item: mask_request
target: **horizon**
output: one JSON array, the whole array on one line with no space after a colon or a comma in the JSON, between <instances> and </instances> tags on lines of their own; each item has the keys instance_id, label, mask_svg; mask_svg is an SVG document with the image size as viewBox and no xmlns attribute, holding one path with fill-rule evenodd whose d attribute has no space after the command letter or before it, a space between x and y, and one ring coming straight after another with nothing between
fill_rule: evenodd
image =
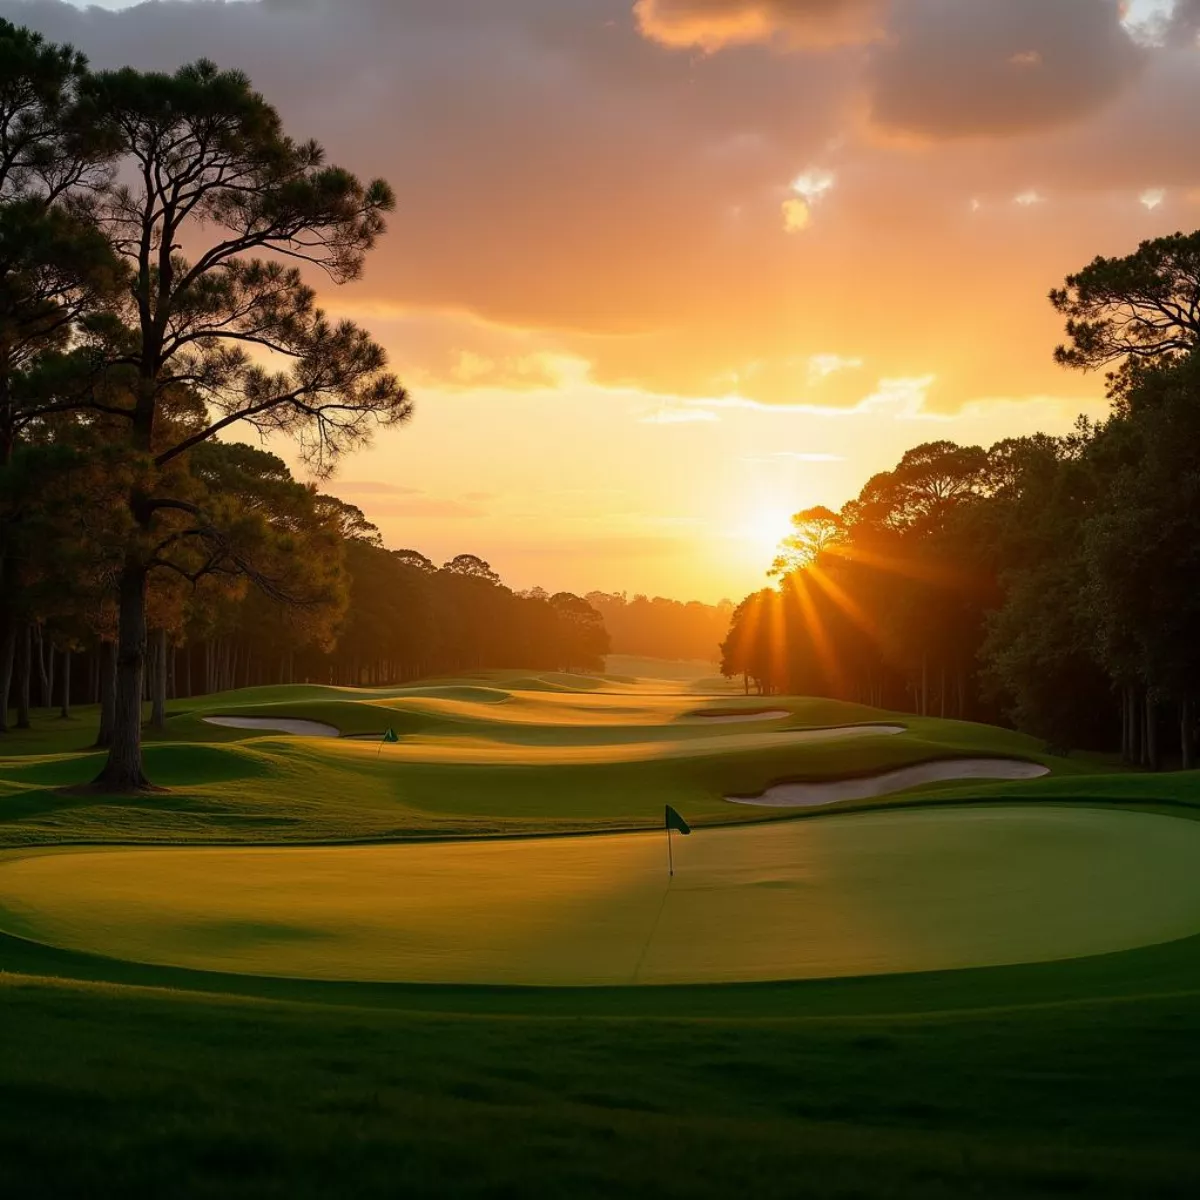
<instances>
[{"instance_id":1,"label":"horizon","mask_svg":"<svg viewBox=\"0 0 1200 1200\"><path fill-rule=\"evenodd\" d=\"M943 438L980 446L1035 430L1056 434L1106 411L1103 378L1065 372L1051 360L1062 326L1044 296L1094 255L1128 253L1142 240L1200 224L1200 172L1181 151L1197 123L1196 16L1185 2L1021 4L949 21L922 4L828 3L815 18L804 5L597 0L567 6L527 0L505 6L295 2L92 6L6 0L0 12L83 49L94 65L171 69L202 54L246 71L299 137L319 137L332 161L391 181L401 201L361 281L319 295L333 316L352 316L381 341L416 403L415 419L345 465L325 489L363 508L392 546L411 546L440 561L465 551L486 558L515 589L636 592L712 603L756 590L791 514L818 503L837 509L913 444ZM1155 136L1134 137L1150 104L1160 117ZM278 439L266 447L296 462Z\"/></svg>"}]
</instances>

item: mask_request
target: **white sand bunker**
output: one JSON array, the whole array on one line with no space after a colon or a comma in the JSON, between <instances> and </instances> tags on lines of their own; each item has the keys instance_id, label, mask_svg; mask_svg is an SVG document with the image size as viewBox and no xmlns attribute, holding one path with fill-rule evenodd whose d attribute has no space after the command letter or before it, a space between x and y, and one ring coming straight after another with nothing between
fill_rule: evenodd
<instances>
[{"instance_id":1,"label":"white sand bunker","mask_svg":"<svg viewBox=\"0 0 1200 1200\"><path fill-rule=\"evenodd\" d=\"M1049 774L1048 768L1034 762L988 758L964 758L923 763L896 769L874 776L814 783L787 783L774 786L758 797L725 797L729 802L744 805L770 807L814 807L881 796L929 783L971 779L1006 780L1031 779Z\"/></svg>"},{"instance_id":2,"label":"white sand bunker","mask_svg":"<svg viewBox=\"0 0 1200 1200\"><path fill-rule=\"evenodd\" d=\"M206 723L223 727L266 732L279 732L302 736L329 738L340 738L340 732L336 727L320 722L308 720L277 717L264 718L244 717L224 717L219 716L202 718Z\"/></svg>"},{"instance_id":3,"label":"white sand bunker","mask_svg":"<svg viewBox=\"0 0 1200 1200\"><path fill-rule=\"evenodd\" d=\"M729 723L752 722L783 719L792 715L786 710L772 710L742 713L713 713L697 712L689 715L690 719L700 720L706 723Z\"/></svg>"}]
</instances>

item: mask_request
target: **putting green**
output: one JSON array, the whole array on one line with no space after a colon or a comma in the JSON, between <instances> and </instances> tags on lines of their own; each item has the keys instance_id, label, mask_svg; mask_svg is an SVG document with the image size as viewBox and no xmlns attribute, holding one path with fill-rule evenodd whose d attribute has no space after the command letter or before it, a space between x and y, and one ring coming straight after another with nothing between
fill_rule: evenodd
<instances>
[{"instance_id":1,"label":"putting green","mask_svg":"<svg viewBox=\"0 0 1200 1200\"><path fill-rule=\"evenodd\" d=\"M1083 956L1180 938L1200 931L1200 823L1117 810L987 807L853 815L823 820L704 831L675 840L677 876L669 883L661 834L347 848L141 849L49 853L0 861L0 930L58 946L142 962L245 973L333 979L547 985L643 984L825 977L939 969Z\"/></svg>"}]
</instances>

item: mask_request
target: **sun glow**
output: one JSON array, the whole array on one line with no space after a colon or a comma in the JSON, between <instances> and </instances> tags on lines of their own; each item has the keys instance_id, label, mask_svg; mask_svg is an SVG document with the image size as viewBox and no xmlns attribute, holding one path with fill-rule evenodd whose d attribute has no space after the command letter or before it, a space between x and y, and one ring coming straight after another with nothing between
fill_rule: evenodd
<instances>
[{"instance_id":1,"label":"sun glow","mask_svg":"<svg viewBox=\"0 0 1200 1200\"><path fill-rule=\"evenodd\" d=\"M765 505L749 514L744 524L743 533L746 540L772 554L776 550L783 539L791 533L792 508L779 505L771 506Z\"/></svg>"}]
</instances>

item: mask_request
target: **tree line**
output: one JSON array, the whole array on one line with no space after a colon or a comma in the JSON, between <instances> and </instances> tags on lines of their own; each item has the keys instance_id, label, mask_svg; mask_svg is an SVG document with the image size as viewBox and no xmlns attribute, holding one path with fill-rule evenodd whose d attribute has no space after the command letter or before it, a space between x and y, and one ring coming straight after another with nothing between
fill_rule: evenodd
<instances>
[{"instance_id":1,"label":"tree line","mask_svg":"<svg viewBox=\"0 0 1200 1200\"><path fill-rule=\"evenodd\" d=\"M515 592L505 586L487 562L472 554L461 554L440 566L415 550L387 550L379 531L358 508L297 481L277 456L239 443L210 442L193 450L191 472L208 490L209 503L228 503L232 514L259 527L254 572L212 572L190 583L165 572L152 580L147 593L148 648L141 700L150 703L150 725L164 729L168 699L269 684L314 682L353 686L382 686L438 674L506 667L584 671L602 670L609 640L601 617L587 602L569 593ZM18 727L28 727L35 703L69 717L73 700L101 705L99 744L111 739L116 695L112 686L118 618L117 599L101 580L74 574L72 564L88 560L94 549L81 528L78 543L58 532L53 541L33 541L18 560L26 580L42 580L20 594L15 651L0 684L8 703L0 704L0 729L7 730L11 707Z\"/></svg>"},{"instance_id":2,"label":"tree line","mask_svg":"<svg viewBox=\"0 0 1200 1200\"><path fill-rule=\"evenodd\" d=\"M718 661L721 643L728 631L734 605L727 599L713 606L697 601L683 602L667 598L636 594L631 598L625 593L607 593L595 591L586 594L585 600L601 614L611 639L612 653L678 660Z\"/></svg>"},{"instance_id":3,"label":"tree line","mask_svg":"<svg viewBox=\"0 0 1200 1200\"><path fill-rule=\"evenodd\" d=\"M840 512L818 507L798 513L771 571L777 583L742 600L723 646L723 670L760 690L824 695L924 714L1009 722L1062 751L1081 748L1119 751L1126 762L1156 769L1168 759L1194 766L1200 667L1200 393L1200 233L1146 241L1128 257L1096 259L1049 296L1066 321L1067 340L1055 354L1065 368L1107 371L1110 414L1100 422L1081 419L1069 435L1012 438L985 449L941 440L908 450L894 469L878 474Z\"/></svg>"}]
</instances>

